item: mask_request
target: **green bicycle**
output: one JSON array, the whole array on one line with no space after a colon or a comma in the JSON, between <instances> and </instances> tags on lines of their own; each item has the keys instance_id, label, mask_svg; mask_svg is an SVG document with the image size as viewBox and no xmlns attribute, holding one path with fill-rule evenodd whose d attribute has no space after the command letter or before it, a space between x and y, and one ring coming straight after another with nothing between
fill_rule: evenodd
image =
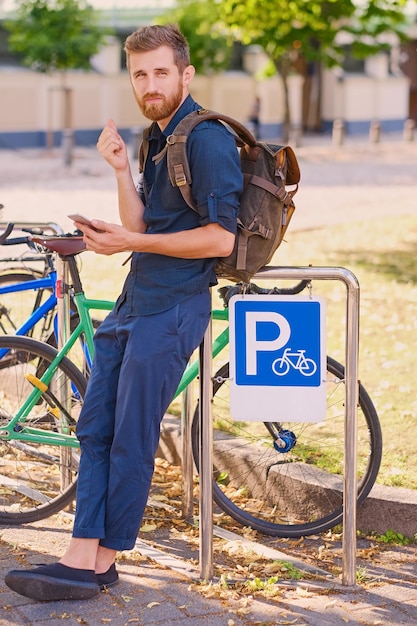
<instances>
[{"instance_id":1,"label":"green bicycle","mask_svg":"<svg viewBox=\"0 0 417 626\"><path fill-rule=\"evenodd\" d=\"M227 302L230 296L243 290L253 293L296 293L307 285L303 282L293 288L265 290L253 285L233 285L219 289L225 301L225 308L212 311L213 323L222 327L213 340L212 349L214 367L212 409L214 436L213 498L220 509L242 524L269 535L284 537L297 537L321 532L342 522L343 509L344 401L344 367L332 358L327 359L327 415L323 423L243 422L232 420L229 413L228 314ZM70 504L75 495L79 456L75 428L85 392L91 359L94 349L91 310L111 310L113 302L88 299L84 293L75 257L84 248L80 237L36 238L36 242L57 253L68 268L71 295L78 311L78 319L60 350L27 337L0 336L0 348L7 352L0 362L0 437L2 448L0 463L0 524L21 524L48 517ZM359 386L357 465L358 503L364 500L375 482L381 461L382 439L378 415L366 390ZM187 367L176 393L176 397L198 378L199 362L195 359ZM192 423L192 447L197 470L199 466L199 413L197 404Z\"/></svg>"}]
</instances>

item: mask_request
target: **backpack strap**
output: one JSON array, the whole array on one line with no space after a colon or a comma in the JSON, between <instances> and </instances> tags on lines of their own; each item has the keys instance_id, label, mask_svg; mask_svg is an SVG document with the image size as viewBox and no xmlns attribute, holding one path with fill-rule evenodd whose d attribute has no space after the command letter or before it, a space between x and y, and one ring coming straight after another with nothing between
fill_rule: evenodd
<instances>
[{"instance_id":1,"label":"backpack strap","mask_svg":"<svg viewBox=\"0 0 417 626\"><path fill-rule=\"evenodd\" d=\"M151 125L143 130L142 141L139 148L139 173L143 174L149 151L149 138L155 123L154 121ZM168 136L165 146L159 153L152 157L152 159L156 165L161 162L167 152L170 145L169 138ZM196 208L191 196L191 193L188 189L188 193L184 190L187 196L186 203L196 211ZM170 174L170 179L173 186L182 184L184 185L188 183L184 180L183 183L180 171L178 174L178 183L173 182L172 176ZM143 191L146 201L148 193L145 183L143 186ZM185 146L184 151L186 168L189 172L188 160L186 156L185 150ZM183 137L178 137L177 141L184 141L184 146L188 136ZM172 165L173 171L176 171L176 166ZM175 133L179 125L174 130ZM191 181L191 173L189 177Z\"/></svg>"},{"instance_id":2,"label":"backpack strap","mask_svg":"<svg viewBox=\"0 0 417 626\"><path fill-rule=\"evenodd\" d=\"M148 127L143 130L142 141L139 148L139 173L143 173L146 160L148 155L149 149L149 136L153 127L153 123L152 125Z\"/></svg>"},{"instance_id":3,"label":"backpack strap","mask_svg":"<svg viewBox=\"0 0 417 626\"><path fill-rule=\"evenodd\" d=\"M150 125L151 126L144 128L142 136L142 141L139 148L139 173L143 174L145 166L149 151L149 136L151 133L154 126L155 122ZM145 182L142 187L144 195L146 201L148 194L147 188Z\"/></svg>"},{"instance_id":4,"label":"backpack strap","mask_svg":"<svg viewBox=\"0 0 417 626\"><path fill-rule=\"evenodd\" d=\"M178 187L185 201L192 209L196 210L196 206L193 200L190 186L192 182L191 173L186 151L186 145L189 135L194 128L200 123L207 120L217 120L222 121L235 132L237 145L240 146L247 144L256 151L256 139L249 130L236 120L225 115L205 109L200 109L190 113L179 122L172 134L167 137L167 151L168 155L167 162L169 177L172 185Z\"/></svg>"}]
</instances>

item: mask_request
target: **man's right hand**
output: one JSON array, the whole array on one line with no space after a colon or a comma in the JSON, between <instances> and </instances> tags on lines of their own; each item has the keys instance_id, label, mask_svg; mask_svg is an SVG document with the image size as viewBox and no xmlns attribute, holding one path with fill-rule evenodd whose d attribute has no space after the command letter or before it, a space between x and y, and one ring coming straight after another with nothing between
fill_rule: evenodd
<instances>
[{"instance_id":1,"label":"man's right hand","mask_svg":"<svg viewBox=\"0 0 417 626\"><path fill-rule=\"evenodd\" d=\"M113 120L110 119L101 133L97 142L97 149L106 161L113 167L116 172L120 172L127 169L129 165L127 150L126 145L122 138L119 134L116 125Z\"/></svg>"}]
</instances>

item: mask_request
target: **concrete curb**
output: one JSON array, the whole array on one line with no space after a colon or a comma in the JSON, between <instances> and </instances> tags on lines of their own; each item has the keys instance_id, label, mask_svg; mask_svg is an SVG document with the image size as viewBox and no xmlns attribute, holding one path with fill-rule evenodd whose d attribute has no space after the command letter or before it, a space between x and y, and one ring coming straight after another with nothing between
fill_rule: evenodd
<instances>
[{"instance_id":1,"label":"concrete curb","mask_svg":"<svg viewBox=\"0 0 417 626\"><path fill-rule=\"evenodd\" d=\"M361 532L370 533L385 534L388 529L411 538L417 534L417 491L409 489L392 487L375 484L367 498L357 511L357 527ZM158 455L175 465L181 465L182 451L182 442L180 426L177 418L166 415L163 421Z\"/></svg>"}]
</instances>

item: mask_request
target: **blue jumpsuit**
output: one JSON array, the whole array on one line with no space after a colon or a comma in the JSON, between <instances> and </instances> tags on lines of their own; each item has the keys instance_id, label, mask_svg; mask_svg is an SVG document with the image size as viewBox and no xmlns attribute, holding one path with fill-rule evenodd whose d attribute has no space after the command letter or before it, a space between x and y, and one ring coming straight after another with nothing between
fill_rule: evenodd
<instances>
[{"instance_id":1,"label":"blue jumpsuit","mask_svg":"<svg viewBox=\"0 0 417 626\"><path fill-rule=\"evenodd\" d=\"M215 284L214 259L183 259L154 254L134 253L129 274L114 308L98 329L95 336L95 357L84 403L77 427L81 450L73 537L98 538L102 546L117 550L133 549L146 505L154 468L154 459L160 436L160 423L174 395L185 368L195 348L200 344L210 317L210 286ZM148 191L144 215L148 233L177 232L216 221L231 232L235 232L239 198L242 187L242 177L234 139L220 123L211 121L200 124L190 135L188 152L193 180L193 195L198 208L198 214L187 206L178 190L169 184L165 159L155 166L151 157L159 152L180 119L198 106L189 95L162 134L156 125L150 136L150 147L143 178Z\"/></svg>"}]
</instances>

